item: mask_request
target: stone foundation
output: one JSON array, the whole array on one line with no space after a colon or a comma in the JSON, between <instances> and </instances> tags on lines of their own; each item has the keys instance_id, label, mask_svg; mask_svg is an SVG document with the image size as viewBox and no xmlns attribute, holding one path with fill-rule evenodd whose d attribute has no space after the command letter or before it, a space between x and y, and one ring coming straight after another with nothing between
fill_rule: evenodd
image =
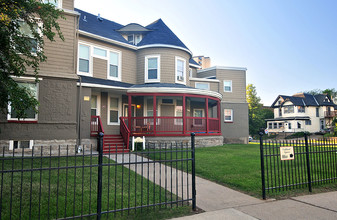
<instances>
[{"instance_id":1,"label":"stone foundation","mask_svg":"<svg viewBox=\"0 0 337 220\"><path fill-rule=\"evenodd\" d=\"M68 155L83 154L83 149L86 154L90 153L92 148L93 153L97 153L97 142L95 143L90 139L86 139L82 140L82 142L80 146L82 150L79 154L78 152L78 148L76 144L76 139L70 139L68 140L34 140L34 144L32 148L24 148L14 149L14 156L22 156L22 154L25 156L41 156L41 155L45 156L54 155L52 156L63 155L61 156ZM9 150L9 140L0 140L0 154L5 154L5 156L13 156L13 150Z\"/></svg>"},{"instance_id":2,"label":"stone foundation","mask_svg":"<svg viewBox=\"0 0 337 220\"><path fill-rule=\"evenodd\" d=\"M170 147L172 143L173 148L177 146L180 147L182 142L184 146L188 145L189 147L191 143L191 138L190 136L188 137L145 137L146 146L147 144L151 147L159 148L162 144L164 147L165 143L168 147ZM223 137L221 136L196 136L195 139L195 146L198 147L202 147L219 146L223 145Z\"/></svg>"},{"instance_id":3,"label":"stone foundation","mask_svg":"<svg viewBox=\"0 0 337 220\"><path fill-rule=\"evenodd\" d=\"M248 141L248 136L247 138L245 137L241 137L239 138L224 138L223 142L225 143L223 144L248 144L249 140Z\"/></svg>"}]
</instances>

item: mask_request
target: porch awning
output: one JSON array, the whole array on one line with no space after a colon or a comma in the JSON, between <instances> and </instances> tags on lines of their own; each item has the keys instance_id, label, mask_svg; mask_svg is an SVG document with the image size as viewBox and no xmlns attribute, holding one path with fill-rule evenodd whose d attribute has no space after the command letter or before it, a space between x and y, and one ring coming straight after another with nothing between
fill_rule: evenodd
<instances>
[{"instance_id":1,"label":"porch awning","mask_svg":"<svg viewBox=\"0 0 337 220\"><path fill-rule=\"evenodd\" d=\"M111 80L97 78L85 76L80 76L81 78L81 85L85 87L89 87L104 88L108 88L115 89L113 88L120 89L127 89L134 85L133 84L122 82ZM80 82L80 80L79 79L78 82L78 86Z\"/></svg>"}]
</instances>

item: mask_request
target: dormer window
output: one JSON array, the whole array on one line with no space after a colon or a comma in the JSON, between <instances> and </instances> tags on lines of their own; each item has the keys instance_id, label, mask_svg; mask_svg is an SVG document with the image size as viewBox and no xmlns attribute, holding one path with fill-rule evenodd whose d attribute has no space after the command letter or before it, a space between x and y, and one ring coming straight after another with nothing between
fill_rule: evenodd
<instances>
[{"instance_id":1,"label":"dormer window","mask_svg":"<svg viewBox=\"0 0 337 220\"><path fill-rule=\"evenodd\" d=\"M127 41L132 44L137 45L142 39L142 35L138 34L129 34L131 35L127 35Z\"/></svg>"}]
</instances>

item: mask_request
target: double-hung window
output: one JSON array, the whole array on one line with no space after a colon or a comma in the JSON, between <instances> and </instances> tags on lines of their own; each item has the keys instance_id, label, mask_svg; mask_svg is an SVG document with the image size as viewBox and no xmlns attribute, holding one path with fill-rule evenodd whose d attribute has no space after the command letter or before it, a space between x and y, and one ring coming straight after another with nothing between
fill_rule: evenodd
<instances>
[{"instance_id":1,"label":"double-hung window","mask_svg":"<svg viewBox=\"0 0 337 220\"><path fill-rule=\"evenodd\" d=\"M28 93L33 97L37 99L38 99L38 87L36 83L32 83L18 82L18 85L21 87L25 88ZM37 115L33 108L29 108L24 110L25 118L21 119L20 120L23 121L36 121L37 119ZM19 120L17 113L16 110L12 107L10 103L9 102L8 109L8 114L7 119L10 120Z\"/></svg>"},{"instance_id":2,"label":"double-hung window","mask_svg":"<svg viewBox=\"0 0 337 220\"><path fill-rule=\"evenodd\" d=\"M224 121L227 122L233 122L233 109L224 109Z\"/></svg>"},{"instance_id":3,"label":"double-hung window","mask_svg":"<svg viewBox=\"0 0 337 220\"><path fill-rule=\"evenodd\" d=\"M232 92L232 81L230 80L225 80L223 81L224 85L224 92Z\"/></svg>"},{"instance_id":4,"label":"double-hung window","mask_svg":"<svg viewBox=\"0 0 337 220\"><path fill-rule=\"evenodd\" d=\"M178 83L186 84L186 60L182 58L178 57L176 57L175 60L176 66L175 64L176 72L175 77L175 82Z\"/></svg>"},{"instance_id":5,"label":"double-hung window","mask_svg":"<svg viewBox=\"0 0 337 220\"><path fill-rule=\"evenodd\" d=\"M24 38L28 43L30 47L31 53L36 53L38 50L38 44L37 40L34 36L33 32L28 24L24 21L18 21L19 27L19 31L21 34L22 38ZM34 24L33 27L34 30L40 34L41 34L37 24Z\"/></svg>"},{"instance_id":6,"label":"double-hung window","mask_svg":"<svg viewBox=\"0 0 337 220\"><path fill-rule=\"evenodd\" d=\"M110 52L109 67L109 78L113 78L112 79L116 78L120 78L119 75L119 53L114 52Z\"/></svg>"},{"instance_id":7,"label":"double-hung window","mask_svg":"<svg viewBox=\"0 0 337 220\"><path fill-rule=\"evenodd\" d=\"M117 97L109 97L109 105L108 120L108 124L118 124L119 122L119 117L120 107L119 98Z\"/></svg>"},{"instance_id":8,"label":"double-hung window","mask_svg":"<svg viewBox=\"0 0 337 220\"><path fill-rule=\"evenodd\" d=\"M145 82L160 82L160 56L158 55L152 55L150 56L146 56L145 59Z\"/></svg>"},{"instance_id":9,"label":"double-hung window","mask_svg":"<svg viewBox=\"0 0 337 220\"><path fill-rule=\"evenodd\" d=\"M89 75L91 71L90 70L90 46L85 45L81 44L79 46L79 62L78 66L79 72L83 73L81 74Z\"/></svg>"}]
</instances>

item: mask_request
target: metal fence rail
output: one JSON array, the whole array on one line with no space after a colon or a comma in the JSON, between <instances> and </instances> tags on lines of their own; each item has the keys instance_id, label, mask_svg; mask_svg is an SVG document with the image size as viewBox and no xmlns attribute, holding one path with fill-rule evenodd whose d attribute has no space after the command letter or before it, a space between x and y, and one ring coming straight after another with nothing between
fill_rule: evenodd
<instances>
[{"instance_id":1,"label":"metal fence rail","mask_svg":"<svg viewBox=\"0 0 337 220\"><path fill-rule=\"evenodd\" d=\"M262 191L262 196L264 200L267 193L271 194L276 192L303 188L307 188L311 192L313 186L336 182L337 178L337 145L334 140L311 140L306 135L304 140L270 141L263 142L261 137L260 145L261 163ZM289 147L293 149L293 154L291 158L285 159L281 157L287 157L287 155L284 156L281 152L281 147Z\"/></svg>"},{"instance_id":2,"label":"metal fence rail","mask_svg":"<svg viewBox=\"0 0 337 220\"><path fill-rule=\"evenodd\" d=\"M0 219L69 219L89 217L99 219L103 217L110 218L123 215L132 215L142 212L193 204L191 208L195 209L195 178L192 174L194 169L194 141L191 145L185 144L163 145L158 149L152 149L148 148L144 151L117 153L112 150L107 154L103 155L102 150L98 152L91 147L85 147L83 151L78 154L76 146L53 147L53 146L28 149L16 149L10 151L3 146L0 158Z\"/></svg>"}]
</instances>

